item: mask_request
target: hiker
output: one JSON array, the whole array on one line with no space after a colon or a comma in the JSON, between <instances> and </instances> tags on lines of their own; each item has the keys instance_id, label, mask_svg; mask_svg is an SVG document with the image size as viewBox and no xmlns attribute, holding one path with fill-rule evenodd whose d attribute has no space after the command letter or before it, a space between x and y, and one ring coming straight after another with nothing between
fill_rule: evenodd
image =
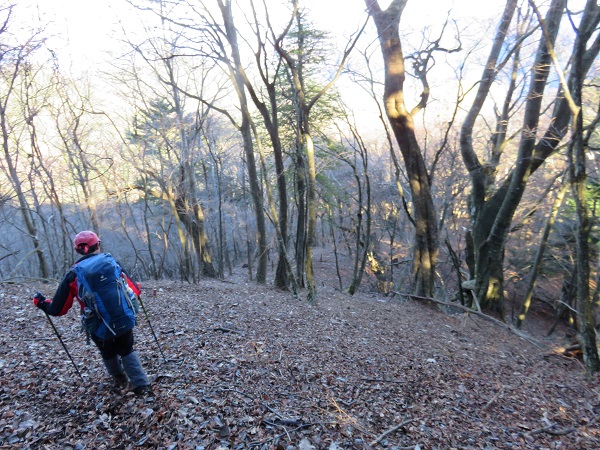
<instances>
[{"instance_id":1,"label":"hiker","mask_svg":"<svg viewBox=\"0 0 600 450\"><path fill-rule=\"evenodd\" d=\"M47 299L41 294L36 294L33 299L35 305L49 315L60 316L66 314L73 304L74 298L80 303L84 327L99 350L108 373L113 379L117 387L125 387L130 381L135 395L145 395L151 392L148 379L134 348L133 330L137 308L136 298L140 295L141 291L109 254L100 252L100 239L93 231L82 231L74 237L74 250L82 256L66 274L57 289L53 299ZM106 271L103 260L107 260L114 265L108 269L107 275L100 274L100 282L111 277L111 268L114 282L103 291L98 287L99 302L103 301L100 292L106 298L111 294L119 297L118 286L121 281L123 288L133 300L135 307L127 310L129 317L125 317L124 322L117 322L120 329L115 331L115 322L108 323L101 315L99 319L92 309L99 310L94 299L92 308L89 304L84 287L90 288L94 272L83 277L83 267L97 271L101 268ZM128 301L118 301L119 305L126 303L132 306ZM89 298L98 298L92 293ZM91 326L91 320L95 320L95 324Z\"/></svg>"}]
</instances>

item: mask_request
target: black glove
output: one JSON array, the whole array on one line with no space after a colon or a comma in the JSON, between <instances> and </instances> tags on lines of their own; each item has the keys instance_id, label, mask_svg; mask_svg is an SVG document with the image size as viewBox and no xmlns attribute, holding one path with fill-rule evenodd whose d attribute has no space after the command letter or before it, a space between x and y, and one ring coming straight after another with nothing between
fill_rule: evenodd
<instances>
[{"instance_id":1,"label":"black glove","mask_svg":"<svg viewBox=\"0 0 600 450\"><path fill-rule=\"evenodd\" d=\"M41 309L45 311L47 309L45 309L47 304L46 299L44 295L38 292L36 292L33 296L32 298L34 305Z\"/></svg>"}]
</instances>

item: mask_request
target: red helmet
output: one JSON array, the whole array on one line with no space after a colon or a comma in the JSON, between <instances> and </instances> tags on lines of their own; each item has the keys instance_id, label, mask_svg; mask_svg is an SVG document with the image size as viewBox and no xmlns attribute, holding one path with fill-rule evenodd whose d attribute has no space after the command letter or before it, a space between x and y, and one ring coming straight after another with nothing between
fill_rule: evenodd
<instances>
[{"instance_id":1,"label":"red helmet","mask_svg":"<svg viewBox=\"0 0 600 450\"><path fill-rule=\"evenodd\" d=\"M87 231L82 231L77 234L74 239L75 248L79 248L83 247L84 252L87 253L88 248L93 246L99 243L101 241L98 237L94 232L85 230Z\"/></svg>"}]
</instances>

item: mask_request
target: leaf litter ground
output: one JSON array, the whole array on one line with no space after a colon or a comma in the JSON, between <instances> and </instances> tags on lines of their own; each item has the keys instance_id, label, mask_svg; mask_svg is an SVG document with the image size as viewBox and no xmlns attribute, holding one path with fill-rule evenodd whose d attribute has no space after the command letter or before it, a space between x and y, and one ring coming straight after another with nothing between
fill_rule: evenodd
<instances>
[{"instance_id":1,"label":"leaf litter ground","mask_svg":"<svg viewBox=\"0 0 600 450\"><path fill-rule=\"evenodd\" d=\"M95 348L85 342L74 307L66 317L52 318L83 376L81 381L44 316L28 300L39 285L0 285L0 449L228 449L512 449L600 449L600 385L597 379L586 381L581 362L552 351L557 342L544 339L544 330L525 330L545 345L542 349L474 315L446 314L432 304L362 292L352 297L323 285L316 305L293 299L289 293L249 283L241 276L228 281L204 280L197 285L165 281L144 283L143 299L166 360L162 358L147 321L140 314L135 343L153 384L153 394L143 399L112 387ZM51 296L54 285L42 288Z\"/></svg>"}]
</instances>

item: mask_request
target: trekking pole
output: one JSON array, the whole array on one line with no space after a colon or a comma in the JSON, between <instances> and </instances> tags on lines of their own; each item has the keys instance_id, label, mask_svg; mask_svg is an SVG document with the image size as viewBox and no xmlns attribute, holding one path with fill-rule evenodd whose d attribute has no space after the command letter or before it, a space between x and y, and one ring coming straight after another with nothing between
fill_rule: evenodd
<instances>
[{"instance_id":1,"label":"trekking pole","mask_svg":"<svg viewBox=\"0 0 600 450\"><path fill-rule=\"evenodd\" d=\"M80 372L75 362L67 348L63 340L47 312L43 311L48 320L51 326L63 347L65 351L72 363L74 367L82 382L86 382L85 381Z\"/></svg>"},{"instance_id":2,"label":"trekking pole","mask_svg":"<svg viewBox=\"0 0 600 450\"><path fill-rule=\"evenodd\" d=\"M153 327L146 309L143 302L142 303L141 295L139 295L138 298L140 305L141 306L144 313L146 319L149 325L150 329L160 353L164 361L167 362L167 360L164 354L160 345L157 337L154 331ZM156 298L156 291L154 291L154 295Z\"/></svg>"}]
</instances>

